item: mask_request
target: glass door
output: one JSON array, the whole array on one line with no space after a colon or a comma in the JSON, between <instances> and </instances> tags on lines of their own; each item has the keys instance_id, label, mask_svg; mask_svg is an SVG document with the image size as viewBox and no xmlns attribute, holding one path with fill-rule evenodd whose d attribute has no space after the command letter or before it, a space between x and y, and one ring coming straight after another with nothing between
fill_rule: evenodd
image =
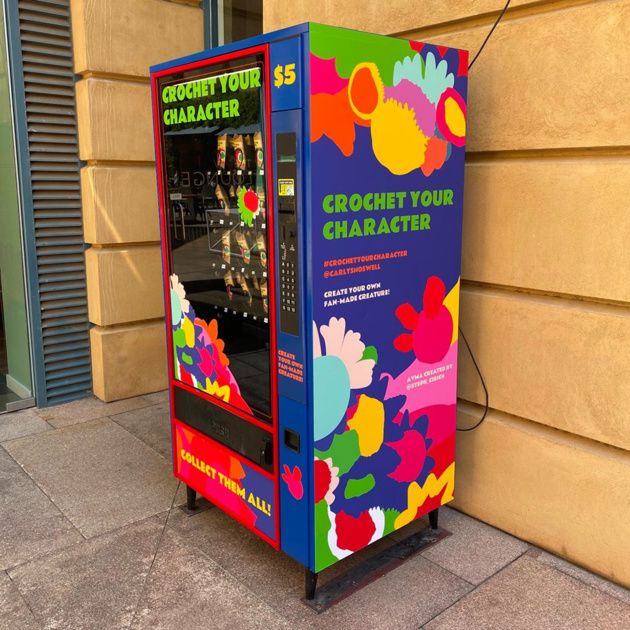
<instances>
[{"instance_id":1,"label":"glass door","mask_svg":"<svg viewBox=\"0 0 630 630\"><path fill-rule=\"evenodd\" d=\"M0 2L0 12L2 20L0 27L0 413L33 404L29 337L22 250L22 240L17 171L15 158L11 99L4 25L3 6Z\"/></svg>"},{"instance_id":2,"label":"glass door","mask_svg":"<svg viewBox=\"0 0 630 630\"><path fill-rule=\"evenodd\" d=\"M176 378L221 400L228 405L271 423L270 344L270 277L268 266L269 231L266 200L265 169L266 148L265 141L264 72L262 56L251 56L159 79L158 85L166 188L165 200L168 228L171 282L171 317L173 332L173 365Z\"/></svg>"}]
</instances>

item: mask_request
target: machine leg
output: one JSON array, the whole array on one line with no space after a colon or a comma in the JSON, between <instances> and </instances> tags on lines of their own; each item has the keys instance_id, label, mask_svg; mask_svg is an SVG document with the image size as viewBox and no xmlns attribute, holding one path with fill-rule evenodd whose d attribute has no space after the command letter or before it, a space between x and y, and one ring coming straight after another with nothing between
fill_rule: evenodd
<instances>
[{"instance_id":1,"label":"machine leg","mask_svg":"<svg viewBox=\"0 0 630 630\"><path fill-rule=\"evenodd\" d=\"M314 599L317 583L318 573L310 571L307 567L305 570L305 599L310 600Z\"/></svg>"},{"instance_id":2,"label":"machine leg","mask_svg":"<svg viewBox=\"0 0 630 630\"><path fill-rule=\"evenodd\" d=\"M430 511L428 514L429 518L430 528L435 530L438 529L438 518L439 508L434 509L436 510Z\"/></svg>"},{"instance_id":3,"label":"machine leg","mask_svg":"<svg viewBox=\"0 0 630 630\"><path fill-rule=\"evenodd\" d=\"M187 493L187 509L191 511L196 510L196 491L189 486L186 487Z\"/></svg>"}]
</instances>

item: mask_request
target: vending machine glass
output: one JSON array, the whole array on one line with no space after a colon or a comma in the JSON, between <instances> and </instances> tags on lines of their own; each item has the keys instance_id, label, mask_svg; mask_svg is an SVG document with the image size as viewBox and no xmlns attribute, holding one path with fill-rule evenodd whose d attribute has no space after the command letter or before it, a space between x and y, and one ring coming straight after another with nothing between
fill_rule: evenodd
<instances>
[{"instance_id":1,"label":"vending machine glass","mask_svg":"<svg viewBox=\"0 0 630 630\"><path fill-rule=\"evenodd\" d=\"M155 66L151 74L163 258L174 474L189 487L189 496L199 493L272 545L304 564L312 588L316 573L430 512L434 521L438 507L453 499L459 284L468 54L464 51L308 23Z\"/></svg>"}]
</instances>

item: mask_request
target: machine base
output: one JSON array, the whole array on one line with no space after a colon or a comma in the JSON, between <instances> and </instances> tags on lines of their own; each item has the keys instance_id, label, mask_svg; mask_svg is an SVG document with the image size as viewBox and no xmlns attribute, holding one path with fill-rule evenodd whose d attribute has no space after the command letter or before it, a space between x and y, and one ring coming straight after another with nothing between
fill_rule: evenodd
<instances>
[{"instance_id":1,"label":"machine base","mask_svg":"<svg viewBox=\"0 0 630 630\"><path fill-rule=\"evenodd\" d=\"M319 590L315 590L318 575L306 569L305 576L305 597L304 602L316 612L321 613L340 601L401 565L404 561L430 546L449 536L450 532L443 529L429 527L422 530L397 543L338 577L322 586Z\"/></svg>"}]
</instances>

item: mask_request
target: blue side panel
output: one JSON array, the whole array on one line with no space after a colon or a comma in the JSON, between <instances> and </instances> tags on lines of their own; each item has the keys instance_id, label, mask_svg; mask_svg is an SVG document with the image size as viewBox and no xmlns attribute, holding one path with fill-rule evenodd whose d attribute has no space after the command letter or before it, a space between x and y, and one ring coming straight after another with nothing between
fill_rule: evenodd
<instances>
[{"instance_id":1,"label":"blue side panel","mask_svg":"<svg viewBox=\"0 0 630 630\"><path fill-rule=\"evenodd\" d=\"M310 118L311 114L310 85L310 29L302 37L302 58L303 77L301 85L303 103L302 116L302 126L304 167L303 171L304 189L304 201L303 224L304 244L303 251L305 260L309 262L304 268L304 283L309 288L304 295L304 319L308 328L305 341L306 358L304 365L306 392L307 423L309 428L307 437L310 481L308 499L310 508L305 528L308 532L308 546L309 568L315 571L315 527L314 498L315 494L313 464L314 460L314 446L312 425L313 421L313 383L310 357L313 356L313 340L311 327L313 319L312 292L310 288L313 282L311 261L313 260L312 241L312 235L306 226L310 225L311 218L312 180L311 143L310 139L311 131Z\"/></svg>"},{"instance_id":2,"label":"blue side panel","mask_svg":"<svg viewBox=\"0 0 630 630\"><path fill-rule=\"evenodd\" d=\"M297 36L293 38L271 43L270 50L271 98L273 111L297 109L302 107L301 88L302 69L301 64L301 38Z\"/></svg>"},{"instance_id":3,"label":"blue side panel","mask_svg":"<svg viewBox=\"0 0 630 630\"><path fill-rule=\"evenodd\" d=\"M459 297L464 170L466 54L424 43L419 53L404 40L311 24L309 35L313 75L319 77L308 103L322 127L310 143L308 209L309 258L309 298L312 302L312 346L307 359L311 371L314 459L314 478L326 487L315 487L315 571L320 571L454 499L458 301ZM344 116L353 110L365 115L364 124L344 123ZM347 81L349 88L345 93L338 88ZM327 60L335 58L334 72ZM363 101L366 93L378 96ZM329 94L338 94L332 105Z\"/></svg>"},{"instance_id":4,"label":"blue side panel","mask_svg":"<svg viewBox=\"0 0 630 630\"><path fill-rule=\"evenodd\" d=\"M190 55L167 61L150 67L150 73L166 70L185 64L207 59L237 51L255 46L266 44L297 36L308 31L309 26L308 22L283 29L230 43L210 50L206 50Z\"/></svg>"},{"instance_id":5,"label":"blue side panel","mask_svg":"<svg viewBox=\"0 0 630 630\"><path fill-rule=\"evenodd\" d=\"M274 195L275 239L279 245L276 260L276 313L279 413L279 448L281 549L304 565L309 565L309 544L312 533L310 526L311 498L312 494L310 436L306 403L305 346L305 318L300 315L304 308L305 286L303 272L305 265L303 244L304 240L304 216L305 202L302 152L304 148L304 139L302 135L302 109L293 109L272 113L274 171ZM298 326L288 333L281 311L286 305L286 291L283 287L284 276L289 258L285 251L289 241L287 232L294 219L287 220L287 214L279 200L279 186L283 179L282 169L286 164L278 163L278 138L295 133L296 148L295 153L296 237L293 243L298 251L294 261L297 277L295 287Z\"/></svg>"},{"instance_id":6,"label":"blue side panel","mask_svg":"<svg viewBox=\"0 0 630 630\"><path fill-rule=\"evenodd\" d=\"M281 549L303 565L309 566L309 547L310 540L308 524L310 519L311 495L310 471L307 442L308 438L306 408L287 397L279 395L280 427L279 441L280 449L280 511ZM285 444L285 433L288 429L300 435L300 453L294 451Z\"/></svg>"}]
</instances>

